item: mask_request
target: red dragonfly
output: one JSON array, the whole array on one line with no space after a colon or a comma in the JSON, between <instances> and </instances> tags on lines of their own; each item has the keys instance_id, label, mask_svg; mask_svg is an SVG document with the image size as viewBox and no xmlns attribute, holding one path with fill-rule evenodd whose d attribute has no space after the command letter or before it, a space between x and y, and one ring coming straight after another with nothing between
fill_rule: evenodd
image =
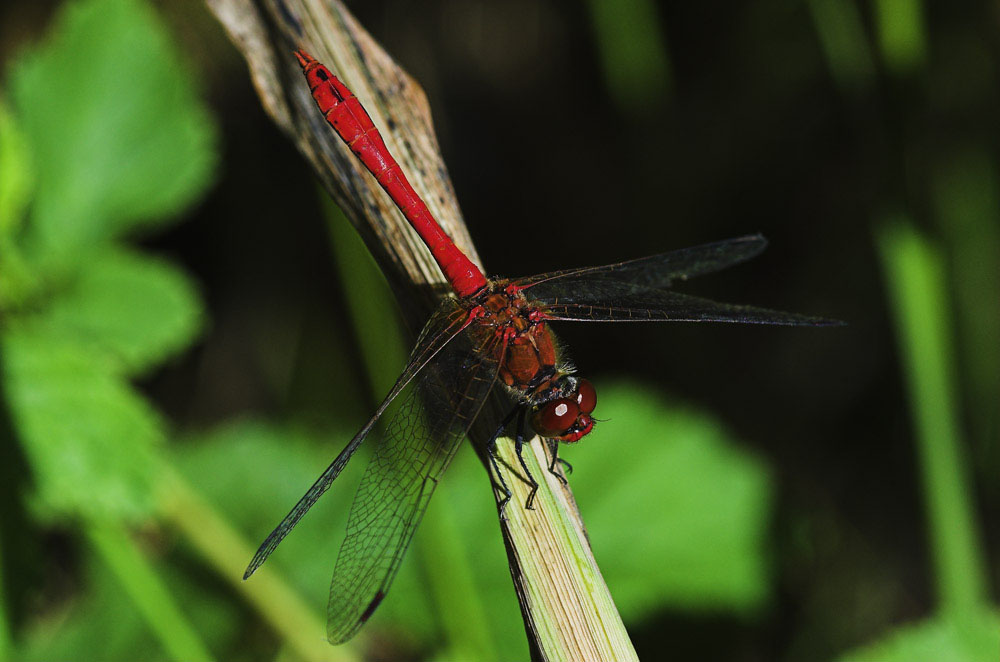
<instances>
[{"instance_id":1,"label":"red dragonfly","mask_svg":"<svg viewBox=\"0 0 1000 662\"><path fill-rule=\"evenodd\" d=\"M723 304L670 291L673 282L726 268L757 255L767 244L759 234L600 267L571 269L522 278L488 280L442 230L383 143L383 139L355 95L323 65L301 50L295 52L317 105L327 121L379 182L427 245L453 289L426 324L400 377L372 416L259 548L243 576L248 579L339 475L357 449L371 434L377 443L353 503L330 589L328 639L337 644L350 639L383 601L435 487L492 392L505 394L513 409L500 423L487 449L502 493L501 514L511 496L493 453L497 439L516 418L515 443L525 480L533 487L525 505L529 509L538 486L521 457L526 427L547 441L552 459L548 470L566 482L556 467L558 442L576 442L593 430L596 392L590 382L573 374L548 325L554 321L624 322L685 321L817 326L832 324L828 320L746 306ZM392 404L394 410L385 426L375 432L375 425Z\"/></svg>"}]
</instances>

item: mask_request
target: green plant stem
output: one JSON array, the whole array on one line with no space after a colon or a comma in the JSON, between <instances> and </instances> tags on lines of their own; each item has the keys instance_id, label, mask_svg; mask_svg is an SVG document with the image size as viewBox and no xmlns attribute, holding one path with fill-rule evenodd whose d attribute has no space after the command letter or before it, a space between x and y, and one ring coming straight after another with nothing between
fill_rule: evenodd
<instances>
[{"instance_id":1,"label":"green plant stem","mask_svg":"<svg viewBox=\"0 0 1000 662\"><path fill-rule=\"evenodd\" d=\"M957 418L950 305L947 296L945 269L940 251L905 221L896 220L878 232L877 240L892 305L917 439L917 445L940 603L939 608L943 615L967 614L984 604L986 581L979 534L976 528L970 496L968 472L964 469L963 446Z\"/></svg>"},{"instance_id":2,"label":"green plant stem","mask_svg":"<svg viewBox=\"0 0 1000 662\"><path fill-rule=\"evenodd\" d=\"M405 344L394 308L392 293L370 255L342 212L323 191L319 191L331 238L335 265L338 270L363 359L375 389L374 398L377 403L385 394L379 390L391 387L407 359ZM473 579L473 570L465 553L446 499L439 494L420 525L424 533L415 539L429 585L429 591L438 607L437 614L447 635L446 656L455 659L498 659L489 635L484 606ZM443 492L447 487L441 484L436 491Z\"/></svg>"},{"instance_id":3,"label":"green plant stem","mask_svg":"<svg viewBox=\"0 0 1000 662\"><path fill-rule=\"evenodd\" d=\"M473 577L474 573L457 525L447 481L436 488L437 494L422 523L422 531L418 538L419 551L429 586L431 597L446 633L449 648L441 655L449 659L486 661L504 659L504 655L497 650L490 634L489 624L480 595Z\"/></svg>"},{"instance_id":4,"label":"green plant stem","mask_svg":"<svg viewBox=\"0 0 1000 662\"><path fill-rule=\"evenodd\" d=\"M669 94L672 76L670 62L663 33L658 29L659 23L655 4L649 0L589 0L591 23L602 67L605 85L610 95L622 111L640 115L652 109L650 102Z\"/></svg>"},{"instance_id":5,"label":"green plant stem","mask_svg":"<svg viewBox=\"0 0 1000 662\"><path fill-rule=\"evenodd\" d=\"M298 657L309 662L351 662L357 659L350 645L333 647L326 643L325 625L294 591L268 565L257 570L252 581L241 581L245 566L255 550L218 514L197 493L186 481L166 465L161 472L161 503L164 516L183 533L201 556L238 592L247 600L288 644Z\"/></svg>"},{"instance_id":6,"label":"green plant stem","mask_svg":"<svg viewBox=\"0 0 1000 662\"><path fill-rule=\"evenodd\" d=\"M85 533L97 552L119 580L149 627L159 639L170 656L179 662L207 662L213 659L195 630L187 620L156 572L128 534L116 523L90 520L85 525Z\"/></svg>"},{"instance_id":7,"label":"green plant stem","mask_svg":"<svg viewBox=\"0 0 1000 662\"><path fill-rule=\"evenodd\" d=\"M966 145L945 159L935 172L933 189L937 227L947 243L951 281L955 299L966 389L966 410L970 416L974 441L979 445L982 475L993 476L1000 467L1000 414L996 405L1000 400L1000 317L1000 227L1000 170L986 146Z\"/></svg>"},{"instance_id":8,"label":"green plant stem","mask_svg":"<svg viewBox=\"0 0 1000 662\"><path fill-rule=\"evenodd\" d=\"M872 55L865 34L862 18L853 0L808 0L807 5L810 11L812 18L827 65L835 81L842 90L857 91L866 87L874 77L875 71Z\"/></svg>"},{"instance_id":9,"label":"green plant stem","mask_svg":"<svg viewBox=\"0 0 1000 662\"><path fill-rule=\"evenodd\" d=\"M905 74L921 66L926 58L926 42L922 2L918 0L877 0L874 4L875 24L882 57L888 68L899 74Z\"/></svg>"}]
</instances>

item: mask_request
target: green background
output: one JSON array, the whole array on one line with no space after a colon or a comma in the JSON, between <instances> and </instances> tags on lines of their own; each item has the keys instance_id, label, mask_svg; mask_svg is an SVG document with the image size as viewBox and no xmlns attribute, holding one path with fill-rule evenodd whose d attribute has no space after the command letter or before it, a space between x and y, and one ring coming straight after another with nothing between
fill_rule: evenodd
<instances>
[{"instance_id":1,"label":"green background","mask_svg":"<svg viewBox=\"0 0 1000 662\"><path fill-rule=\"evenodd\" d=\"M600 394L598 430L564 454L598 562L642 659L995 661L1000 653L1000 627L995 608L1000 530L1000 205L997 140L999 44L994 7L909 0L709 3L594 0L584 3L361 2L351 10L428 92L441 146L472 235L489 273L511 276L614 261L754 232L768 236L770 249L748 265L683 286L686 292L846 320L848 327L822 330L698 325L563 325L556 330ZM362 458L267 562L273 573L239 583L248 555L370 413L404 362L408 344L391 295L360 241L259 106L242 60L204 6L193 1L85 0L4 5L0 15L0 660L524 659L528 656L486 475L469 448L461 451L434 501L389 597L357 639L337 649L321 641L326 591Z\"/></svg>"}]
</instances>

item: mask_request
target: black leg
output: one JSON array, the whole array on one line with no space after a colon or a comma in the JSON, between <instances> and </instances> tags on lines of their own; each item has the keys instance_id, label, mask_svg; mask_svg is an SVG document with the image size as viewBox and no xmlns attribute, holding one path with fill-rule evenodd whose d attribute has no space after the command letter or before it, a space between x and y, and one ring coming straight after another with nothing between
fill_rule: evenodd
<instances>
[{"instance_id":1,"label":"black leg","mask_svg":"<svg viewBox=\"0 0 1000 662\"><path fill-rule=\"evenodd\" d=\"M487 450L493 471L500 485L495 485L504 495L499 507L500 517L501 521L506 521L506 507L512 497L512 493L503 476L499 468L496 455L496 442L508 425L523 407L519 405L514 408L506 415L489 441L487 446Z\"/></svg>"},{"instance_id":2,"label":"black leg","mask_svg":"<svg viewBox=\"0 0 1000 662\"><path fill-rule=\"evenodd\" d=\"M567 462L558 457L558 440L545 438L545 441L549 449L551 456L551 461L548 468L549 472L558 478L562 483L564 485L568 484L566 478L560 473L556 471L555 465L558 462L567 467L569 472L572 472L572 466Z\"/></svg>"},{"instance_id":3,"label":"black leg","mask_svg":"<svg viewBox=\"0 0 1000 662\"><path fill-rule=\"evenodd\" d=\"M499 488L505 496L500 503L499 507L500 521L506 521L506 516L505 512L508 504L512 497L512 493L509 487L506 483L499 468L495 453L496 445L495 440L490 443L488 451L493 470L499 482Z\"/></svg>"},{"instance_id":4,"label":"black leg","mask_svg":"<svg viewBox=\"0 0 1000 662\"><path fill-rule=\"evenodd\" d=\"M525 504L525 508L529 510L533 510L533 502L540 485L534 478L529 470L523 457L523 449L525 442L525 436L524 431L526 423L527 408L522 408L518 420L515 439L515 447L516 455L521 467L524 472L526 481L531 486L531 490Z\"/></svg>"},{"instance_id":5,"label":"black leg","mask_svg":"<svg viewBox=\"0 0 1000 662\"><path fill-rule=\"evenodd\" d=\"M523 471L524 471L526 480L532 488L525 502L525 508L528 510L533 510L533 501L539 488L539 485L530 472L523 457L522 452L524 444L524 438L519 434L515 446L516 454Z\"/></svg>"}]
</instances>

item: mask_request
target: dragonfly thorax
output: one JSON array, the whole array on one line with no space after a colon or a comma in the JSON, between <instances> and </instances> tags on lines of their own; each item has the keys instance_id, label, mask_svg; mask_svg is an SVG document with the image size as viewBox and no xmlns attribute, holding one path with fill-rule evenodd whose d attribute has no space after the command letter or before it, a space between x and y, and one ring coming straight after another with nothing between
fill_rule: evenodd
<instances>
[{"instance_id":1,"label":"dragonfly thorax","mask_svg":"<svg viewBox=\"0 0 1000 662\"><path fill-rule=\"evenodd\" d=\"M530 411L530 421L533 429L542 436L568 442L576 441L590 432L593 426L592 412L596 403L596 393L589 381L571 375L572 369L561 361L558 344L542 312L516 285L496 280L490 289L478 298L477 306L481 313L476 319L483 330L489 329L492 336L492 346L499 363L499 378Z\"/></svg>"},{"instance_id":2,"label":"dragonfly thorax","mask_svg":"<svg viewBox=\"0 0 1000 662\"><path fill-rule=\"evenodd\" d=\"M514 289L502 287L502 283L498 283L480 303L483 313L478 323L493 336L489 345L493 347L499 363L499 378L507 386L517 393L520 399L528 399L532 393L544 383L554 378L559 372L559 352L554 336L543 318L522 293Z\"/></svg>"}]
</instances>

